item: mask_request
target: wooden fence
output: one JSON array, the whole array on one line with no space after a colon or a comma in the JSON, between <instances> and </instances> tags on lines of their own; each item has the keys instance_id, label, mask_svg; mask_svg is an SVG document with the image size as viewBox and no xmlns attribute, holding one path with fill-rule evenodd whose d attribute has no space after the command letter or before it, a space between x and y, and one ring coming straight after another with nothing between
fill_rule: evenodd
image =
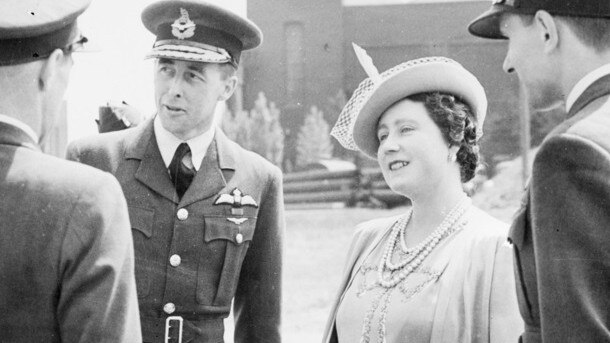
<instances>
[{"instance_id":1,"label":"wooden fence","mask_svg":"<svg viewBox=\"0 0 610 343\"><path fill-rule=\"evenodd\" d=\"M382 207L392 207L409 203L408 199L393 192L389 188L384 180L380 170L376 167L344 171L335 171L317 170L284 174L284 199L286 204L321 203L341 202L348 206L360 205Z\"/></svg>"}]
</instances>

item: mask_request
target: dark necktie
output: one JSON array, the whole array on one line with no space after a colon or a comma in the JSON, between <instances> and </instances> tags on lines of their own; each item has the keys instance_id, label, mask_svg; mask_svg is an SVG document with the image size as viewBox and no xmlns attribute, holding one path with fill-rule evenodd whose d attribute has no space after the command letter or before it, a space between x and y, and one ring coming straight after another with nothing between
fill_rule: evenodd
<instances>
[{"instance_id":1,"label":"dark necktie","mask_svg":"<svg viewBox=\"0 0 610 343\"><path fill-rule=\"evenodd\" d=\"M190 185L196 173L195 169L187 166L184 161L185 157L190 158L191 151L187 143L181 143L177 148L169 167L170 176L180 200Z\"/></svg>"}]
</instances>

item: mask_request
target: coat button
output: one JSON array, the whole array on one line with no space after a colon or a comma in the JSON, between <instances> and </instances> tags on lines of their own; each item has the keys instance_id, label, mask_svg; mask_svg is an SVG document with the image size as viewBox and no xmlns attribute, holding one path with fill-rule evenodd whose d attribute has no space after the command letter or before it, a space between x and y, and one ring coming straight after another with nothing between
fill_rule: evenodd
<instances>
[{"instance_id":1,"label":"coat button","mask_svg":"<svg viewBox=\"0 0 610 343\"><path fill-rule=\"evenodd\" d=\"M188 211L184 208L182 208L177 211L177 218L182 221L186 220L188 217Z\"/></svg>"},{"instance_id":2,"label":"coat button","mask_svg":"<svg viewBox=\"0 0 610 343\"><path fill-rule=\"evenodd\" d=\"M164 312L168 314L172 314L175 310L175 306L174 304L170 302L171 303L166 303L163 308Z\"/></svg>"},{"instance_id":3,"label":"coat button","mask_svg":"<svg viewBox=\"0 0 610 343\"><path fill-rule=\"evenodd\" d=\"M181 257L179 255L175 254L171 256L169 260L171 266L176 267L180 265L181 261Z\"/></svg>"},{"instance_id":4,"label":"coat button","mask_svg":"<svg viewBox=\"0 0 610 343\"><path fill-rule=\"evenodd\" d=\"M241 244L243 241L243 235L240 233L238 233L235 238L235 239L237 243L237 244Z\"/></svg>"}]
</instances>

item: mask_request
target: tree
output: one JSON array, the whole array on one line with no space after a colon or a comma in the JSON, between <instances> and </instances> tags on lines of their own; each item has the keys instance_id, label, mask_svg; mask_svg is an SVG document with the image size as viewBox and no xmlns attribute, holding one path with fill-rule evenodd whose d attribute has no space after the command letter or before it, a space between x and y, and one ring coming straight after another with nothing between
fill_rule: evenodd
<instances>
[{"instance_id":1,"label":"tree","mask_svg":"<svg viewBox=\"0 0 610 343\"><path fill-rule=\"evenodd\" d=\"M333 148L330 138L330 130L329 125L324 118L323 113L316 106L312 106L309 113L305 117L304 123L301 127L297 137L297 166L302 167L308 164L313 163L321 159L331 159Z\"/></svg>"},{"instance_id":2,"label":"tree","mask_svg":"<svg viewBox=\"0 0 610 343\"><path fill-rule=\"evenodd\" d=\"M264 157L276 165L281 167L284 145L284 134L279 122L280 112L277 108L274 103L268 104L264 93L260 92L255 102L255 106L249 113L245 111L241 111L234 115L227 111L223 117L221 128L228 137L246 149L253 151Z\"/></svg>"}]
</instances>

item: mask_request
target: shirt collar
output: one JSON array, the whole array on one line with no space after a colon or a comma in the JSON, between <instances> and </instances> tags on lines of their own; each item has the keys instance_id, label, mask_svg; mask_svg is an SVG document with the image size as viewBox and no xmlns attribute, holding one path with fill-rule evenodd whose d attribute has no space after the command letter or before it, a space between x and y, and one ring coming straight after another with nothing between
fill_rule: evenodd
<instances>
[{"instance_id":1,"label":"shirt collar","mask_svg":"<svg viewBox=\"0 0 610 343\"><path fill-rule=\"evenodd\" d=\"M604 76L610 74L610 63L602 66L590 72L577 82L568 95L566 99L566 111L569 112L571 108L579 97L583 94L586 89L599 79Z\"/></svg>"},{"instance_id":2,"label":"shirt collar","mask_svg":"<svg viewBox=\"0 0 610 343\"><path fill-rule=\"evenodd\" d=\"M183 141L164 128L158 116L156 116L154 120L154 131L156 139L161 155L166 167L169 167L177 148ZM215 130L213 124L212 127L200 135L186 141L186 142L191 150L191 156L194 168L198 171L209 147L214 138Z\"/></svg>"},{"instance_id":3,"label":"shirt collar","mask_svg":"<svg viewBox=\"0 0 610 343\"><path fill-rule=\"evenodd\" d=\"M39 140L38 136L34 130L28 125L21 121L15 118L5 115L0 114L0 122L4 122L5 123L16 127L24 131L34 142L38 144Z\"/></svg>"}]
</instances>

